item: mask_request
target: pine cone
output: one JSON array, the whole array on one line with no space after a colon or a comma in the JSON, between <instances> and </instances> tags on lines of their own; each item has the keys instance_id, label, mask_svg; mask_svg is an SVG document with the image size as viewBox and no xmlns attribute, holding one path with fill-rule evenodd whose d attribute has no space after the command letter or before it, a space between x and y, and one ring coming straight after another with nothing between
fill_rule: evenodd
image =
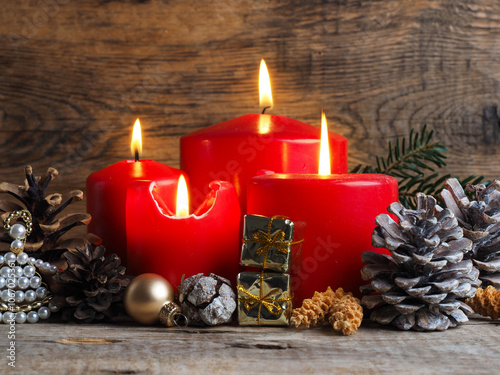
<instances>
[{"instance_id":1,"label":"pine cone","mask_svg":"<svg viewBox=\"0 0 500 375\"><path fill-rule=\"evenodd\" d=\"M358 298L353 297L350 293L343 297L335 304L334 304L330 310L329 322L336 331L340 331L344 335L351 335L356 333L362 322L363 316L363 309Z\"/></svg>"},{"instance_id":2,"label":"pine cone","mask_svg":"<svg viewBox=\"0 0 500 375\"><path fill-rule=\"evenodd\" d=\"M91 219L89 214L74 213L58 217L69 204L83 199L83 191L75 190L65 194L54 194L46 195L46 191L49 184L58 174L57 169L49 168L44 176L36 178L30 165L24 169L26 178L24 185L20 185L4 182L0 184L0 193L5 195L0 201L0 211L2 220L5 220L9 213L16 210L28 209L32 215L33 223L33 229L25 245L24 251L33 257L52 262L60 258L61 254L68 250L73 250L78 246L83 246L87 241L96 242L100 241L96 236L84 234L72 237L62 236L75 227L82 225L88 225ZM12 240L6 231L0 237L0 243L9 244ZM0 251L9 251L7 245Z\"/></svg>"},{"instance_id":3,"label":"pine cone","mask_svg":"<svg viewBox=\"0 0 500 375\"><path fill-rule=\"evenodd\" d=\"M486 289L479 288L476 293L476 295L472 298L467 299L466 302L474 311L474 312L483 316L488 316L493 319L500 319L500 290L496 290L493 286L489 285Z\"/></svg>"},{"instance_id":4,"label":"pine cone","mask_svg":"<svg viewBox=\"0 0 500 375\"><path fill-rule=\"evenodd\" d=\"M67 251L63 255L68 264L68 269L62 273L54 276L55 281L63 286L63 292L53 298L52 303L62 309L62 320L75 320L79 322L89 323L95 320L101 320L114 317L123 309L122 302L125 289L131 280L125 275L125 267L120 266L120 259L115 253L105 257L105 249L102 245L96 247L87 243L83 249L78 248L73 252Z\"/></svg>"},{"instance_id":5,"label":"pine cone","mask_svg":"<svg viewBox=\"0 0 500 375\"><path fill-rule=\"evenodd\" d=\"M387 248L393 257L369 251L362 254L362 263L369 263L361 270L364 281L372 279L371 284L360 287L364 294L375 292L381 293L362 297L362 303L371 309L378 307L371 315L371 320L384 324L391 324L402 330L444 330L469 320L466 315L472 313L472 309L461 300L474 296L480 283L478 279L479 271L473 267L472 261L464 259L464 255L472 249L472 241L463 237L463 233L453 213L448 208L436 214L436 200L432 197L418 192L417 197L417 210L408 210L398 203L391 204L388 211L399 218L399 225L387 214L378 215L376 219L377 226L372 234L372 244L376 247Z\"/></svg>"},{"instance_id":6,"label":"pine cone","mask_svg":"<svg viewBox=\"0 0 500 375\"><path fill-rule=\"evenodd\" d=\"M332 290L329 286L326 291L321 293L316 291L311 299L304 299L301 307L293 309L291 320L291 323L297 327L303 327L308 328L323 325L325 321L325 317L328 313L333 303L336 298Z\"/></svg>"},{"instance_id":7,"label":"pine cone","mask_svg":"<svg viewBox=\"0 0 500 375\"><path fill-rule=\"evenodd\" d=\"M441 196L447 208L453 212L457 218L459 225L463 228L464 236L473 241L473 247L470 253L466 254L466 259L472 259L475 265L480 271L479 278L483 281L483 286L492 285L499 290L500 286L500 181L496 180L491 183L487 188L485 185L467 185L466 190L475 194L475 200L470 201L457 179L452 178L447 180L445 184L446 189L442 191Z\"/></svg>"}]
</instances>

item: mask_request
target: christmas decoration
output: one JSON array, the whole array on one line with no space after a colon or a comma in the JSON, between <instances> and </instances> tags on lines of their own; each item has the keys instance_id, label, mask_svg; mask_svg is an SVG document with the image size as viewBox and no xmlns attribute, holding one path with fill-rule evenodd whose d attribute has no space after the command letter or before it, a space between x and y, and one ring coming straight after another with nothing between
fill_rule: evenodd
<instances>
[{"instance_id":1,"label":"christmas decoration","mask_svg":"<svg viewBox=\"0 0 500 375\"><path fill-rule=\"evenodd\" d=\"M87 225L90 221L90 215L86 214L76 213L58 217L69 204L83 199L83 191L75 190L62 195L58 193L47 195L46 191L51 181L55 179L58 174L57 169L49 168L43 177L35 177L32 170L31 166L25 166L25 173L26 179L24 185L20 185L4 182L0 184L0 193L5 195L0 201L0 209L1 217L4 221L10 212L25 209L31 213L33 222L31 234L25 244L24 251L31 256L52 262L59 260L61 254L68 250L75 250L76 246L82 246L87 242L98 242L99 240L96 236L89 234L81 234L70 236L65 234L76 226ZM9 233L3 233L0 237L0 243L10 243Z\"/></svg>"},{"instance_id":2,"label":"christmas decoration","mask_svg":"<svg viewBox=\"0 0 500 375\"><path fill-rule=\"evenodd\" d=\"M55 281L64 288L53 300L53 304L61 308L63 320L73 320L86 323L97 321L116 316L122 309L121 305L124 292L130 280L125 274L125 267L120 266L120 258L114 254L105 257L105 248L88 243L82 248L77 247L75 251L66 251L63 255L68 264L68 268L62 273L54 276Z\"/></svg>"},{"instance_id":3,"label":"christmas decoration","mask_svg":"<svg viewBox=\"0 0 500 375\"><path fill-rule=\"evenodd\" d=\"M173 288L169 282L161 276L153 273L147 273L135 277L130 283L126 291L124 301L125 308L128 314L136 321L142 324L149 325L157 323L158 321L167 326L179 325L179 323L182 319L180 307L174 303L174 292Z\"/></svg>"},{"instance_id":4,"label":"christmas decoration","mask_svg":"<svg viewBox=\"0 0 500 375\"><path fill-rule=\"evenodd\" d=\"M270 218L258 215L245 215L244 222L243 242L240 265L262 267L263 269L284 272L288 271L291 266L292 256L292 249L295 256L300 250L300 246L304 240L295 238L293 242L295 231L295 223L288 219L276 216ZM304 223L299 223L301 229Z\"/></svg>"},{"instance_id":5,"label":"christmas decoration","mask_svg":"<svg viewBox=\"0 0 500 375\"><path fill-rule=\"evenodd\" d=\"M474 311L474 312L483 316L488 316L493 319L500 319L500 290L495 289L494 287L490 285L485 289L479 288L473 298L470 298L465 301Z\"/></svg>"},{"instance_id":6,"label":"christmas decoration","mask_svg":"<svg viewBox=\"0 0 500 375\"><path fill-rule=\"evenodd\" d=\"M233 313L236 308L236 297L234 291L232 290L230 281L214 274L210 274L206 277L201 273L183 280L178 289L178 297L183 314L187 317L188 325L201 326L207 325L212 326L223 324L231 321Z\"/></svg>"},{"instance_id":7,"label":"christmas decoration","mask_svg":"<svg viewBox=\"0 0 500 375\"><path fill-rule=\"evenodd\" d=\"M483 286L491 285L498 289L500 285L500 181L496 180L487 186L483 185L467 185L466 190L474 196L472 200L468 198L466 193L456 178L446 180L441 196L447 208L454 213L460 226L463 230L464 236L473 242L472 250L464 256L468 259L472 259L475 266L481 271L479 276Z\"/></svg>"},{"instance_id":8,"label":"christmas decoration","mask_svg":"<svg viewBox=\"0 0 500 375\"><path fill-rule=\"evenodd\" d=\"M238 295L238 320L240 325L289 325L292 307L292 300L290 294L290 275L281 273L253 272L243 272L238 275L237 287Z\"/></svg>"},{"instance_id":9,"label":"christmas decoration","mask_svg":"<svg viewBox=\"0 0 500 375\"><path fill-rule=\"evenodd\" d=\"M26 239L32 232L32 218L30 212L26 210L10 212L4 220L4 227L13 239L10 250L4 256L0 255L0 295L2 302L0 302L0 321L4 323L14 322L19 323L35 323L40 319L47 319L53 311L57 311L56 307L50 303L53 296L48 287L43 281L42 273L46 275L53 275L58 270L55 266L29 256L24 250ZM18 223L12 224L19 217L25 222L26 226Z\"/></svg>"},{"instance_id":10,"label":"christmas decoration","mask_svg":"<svg viewBox=\"0 0 500 375\"><path fill-rule=\"evenodd\" d=\"M342 332L345 335L350 335L355 333L361 324L363 316L363 310L358 299L352 296L352 293L345 293L341 287L334 292L329 286L326 291L321 293L316 291L311 299L304 299L301 307L293 310L292 315L291 322L296 328L303 327L307 328L324 325L329 322L335 330Z\"/></svg>"},{"instance_id":11,"label":"christmas decoration","mask_svg":"<svg viewBox=\"0 0 500 375\"><path fill-rule=\"evenodd\" d=\"M468 321L467 315L473 310L461 300L474 296L480 283L478 270L474 268L471 260L464 259L464 255L472 249L472 241L463 237L463 233L453 213L447 209L436 213L436 200L432 197L418 192L417 197L417 210L408 210L398 203L391 204L388 211L398 217L399 225L387 214L378 215L376 219L377 226L373 233L372 240L374 246L387 248L393 257L369 251L362 254L362 263L368 263L362 270L363 280L371 280L371 283L362 287L362 292L366 294L373 292L380 293L363 297L362 303L370 309L377 308L370 316L371 320L384 324L391 324L403 330L443 330Z\"/></svg>"}]
</instances>

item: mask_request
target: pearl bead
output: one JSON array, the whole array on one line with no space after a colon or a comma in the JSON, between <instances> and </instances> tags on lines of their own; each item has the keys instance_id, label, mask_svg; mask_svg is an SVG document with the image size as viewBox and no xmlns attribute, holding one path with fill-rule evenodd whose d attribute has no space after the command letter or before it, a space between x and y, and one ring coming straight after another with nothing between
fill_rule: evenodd
<instances>
[{"instance_id":1,"label":"pearl bead","mask_svg":"<svg viewBox=\"0 0 500 375\"><path fill-rule=\"evenodd\" d=\"M38 322L39 318L38 314L34 311L30 311L27 315L27 321L30 323L34 323Z\"/></svg>"},{"instance_id":2,"label":"pearl bead","mask_svg":"<svg viewBox=\"0 0 500 375\"><path fill-rule=\"evenodd\" d=\"M16 261L17 259L17 255L11 252L7 252L4 257L5 262L8 263L12 263Z\"/></svg>"},{"instance_id":3,"label":"pearl bead","mask_svg":"<svg viewBox=\"0 0 500 375\"><path fill-rule=\"evenodd\" d=\"M2 289L7 285L7 281L6 278L2 277L0 277L0 289Z\"/></svg>"},{"instance_id":4,"label":"pearl bead","mask_svg":"<svg viewBox=\"0 0 500 375\"><path fill-rule=\"evenodd\" d=\"M26 227L21 224L15 224L11 227L10 232L10 236L13 238L17 239L21 239L25 237L26 235Z\"/></svg>"},{"instance_id":5,"label":"pearl bead","mask_svg":"<svg viewBox=\"0 0 500 375\"><path fill-rule=\"evenodd\" d=\"M39 314L40 319L45 319L49 318L50 314L51 314L50 310L46 307L40 307L38 311L38 316Z\"/></svg>"},{"instance_id":6,"label":"pearl bead","mask_svg":"<svg viewBox=\"0 0 500 375\"><path fill-rule=\"evenodd\" d=\"M49 269L50 272L54 274L55 273L57 272L57 266L53 265L51 265Z\"/></svg>"},{"instance_id":7,"label":"pearl bead","mask_svg":"<svg viewBox=\"0 0 500 375\"><path fill-rule=\"evenodd\" d=\"M51 312L55 312L59 311L59 307L55 305L54 306L51 302L50 304L49 302L48 307L49 308Z\"/></svg>"},{"instance_id":8,"label":"pearl bead","mask_svg":"<svg viewBox=\"0 0 500 375\"><path fill-rule=\"evenodd\" d=\"M43 263L43 260L39 259L36 260L34 265L38 268L42 268L41 267Z\"/></svg>"},{"instance_id":9,"label":"pearl bead","mask_svg":"<svg viewBox=\"0 0 500 375\"><path fill-rule=\"evenodd\" d=\"M14 313L10 311L7 311L3 313L2 321L5 323L11 323L9 322L15 319L15 315Z\"/></svg>"},{"instance_id":10,"label":"pearl bead","mask_svg":"<svg viewBox=\"0 0 500 375\"><path fill-rule=\"evenodd\" d=\"M47 289L44 287L38 287L40 288L36 289L36 294L37 298L42 299L47 295Z\"/></svg>"},{"instance_id":11,"label":"pearl bead","mask_svg":"<svg viewBox=\"0 0 500 375\"><path fill-rule=\"evenodd\" d=\"M17 282L19 288L24 289L28 288L29 284L30 284L30 280L26 277L20 277Z\"/></svg>"},{"instance_id":12,"label":"pearl bead","mask_svg":"<svg viewBox=\"0 0 500 375\"><path fill-rule=\"evenodd\" d=\"M17 290L19 291L15 291L15 295L14 296L16 303L19 303L24 301L25 293L23 291Z\"/></svg>"},{"instance_id":13,"label":"pearl bead","mask_svg":"<svg viewBox=\"0 0 500 375\"><path fill-rule=\"evenodd\" d=\"M0 269L0 276L7 278L9 277L12 271L10 267L6 266L5 266Z\"/></svg>"},{"instance_id":14,"label":"pearl bead","mask_svg":"<svg viewBox=\"0 0 500 375\"><path fill-rule=\"evenodd\" d=\"M17 323L21 324L26 322L27 318L27 314L23 312L17 312L16 315L15 319L16 323Z\"/></svg>"},{"instance_id":15,"label":"pearl bead","mask_svg":"<svg viewBox=\"0 0 500 375\"><path fill-rule=\"evenodd\" d=\"M27 290L25 293L25 301L28 302L32 302L36 300L36 292L32 290Z\"/></svg>"},{"instance_id":16,"label":"pearl bead","mask_svg":"<svg viewBox=\"0 0 500 375\"><path fill-rule=\"evenodd\" d=\"M40 277L36 276L33 276L30 280L30 286L35 289L41 286L41 281Z\"/></svg>"},{"instance_id":17,"label":"pearl bead","mask_svg":"<svg viewBox=\"0 0 500 375\"><path fill-rule=\"evenodd\" d=\"M17 260L18 264L23 265L27 263L29 256L24 252L17 254Z\"/></svg>"},{"instance_id":18,"label":"pearl bead","mask_svg":"<svg viewBox=\"0 0 500 375\"><path fill-rule=\"evenodd\" d=\"M0 314L0 322L2 322L2 318L3 314L1 312Z\"/></svg>"},{"instance_id":19,"label":"pearl bead","mask_svg":"<svg viewBox=\"0 0 500 375\"><path fill-rule=\"evenodd\" d=\"M28 262L32 264L33 266L36 260L34 257L29 257L28 260Z\"/></svg>"},{"instance_id":20,"label":"pearl bead","mask_svg":"<svg viewBox=\"0 0 500 375\"><path fill-rule=\"evenodd\" d=\"M13 240L15 241L11 242L11 249L24 249L24 242L20 240Z\"/></svg>"},{"instance_id":21,"label":"pearl bead","mask_svg":"<svg viewBox=\"0 0 500 375\"><path fill-rule=\"evenodd\" d=\"M3 255L0 255L0 264L3 264L5 260Z\"/></svg>"},{"instance_id":22,"label":"pearl bead","mask_svg":"<svg viewBox=\"0 0 500 375\"><path fill-rule=\"evenodd\" d=\"M30 265L28 265L24 267L24 271L23 272L26 277L33 277L35 275L35 271L36 271L34 267Z\"/></svg>"},{"instance_id":23,"label":"pearl bead","mask_svg":"<svg viewBox=\"0 0 500 375\"><path fill-rule=\"evenodd\" d=\"M14 297L14 292L8 289L2 291L0 296L1 298L4 302L8 302L9 300L9 298Z\"/></svg>"},{"instance_id":24,"label":"pearl bead","mask_svg":"<svg viewBox=\"0 0 500 375\"><path fill-rule=\"evenodd\" d=\"M23 268L20 266L15 266L14 269L14 274L16 278L17 276L17 278L22 276L23 274Z\"/></svg>"}]
</instances>

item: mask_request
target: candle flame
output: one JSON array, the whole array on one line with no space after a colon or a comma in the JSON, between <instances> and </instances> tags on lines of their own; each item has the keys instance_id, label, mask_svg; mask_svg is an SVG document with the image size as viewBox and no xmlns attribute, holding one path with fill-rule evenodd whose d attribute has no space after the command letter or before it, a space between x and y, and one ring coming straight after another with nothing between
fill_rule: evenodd
<instances>
[{"instance_id":1,"label":"candle flame","mask_svg":"<svg viewBox=\"0 0 500 375\"><path fill-rule=\"evenodd\" d=\"M133 128L132 138L131 145L131 149L132 155L136 157L137 160L137 158L142 152L142 142L141 127L139 118L137 118Z\"/></svg>"},{"instance_id":2,"label":"candle flame","mask_svg":"<svg viewBox=\"0 0 500 375\"><path fill-rule=\"evenodd\" d=\"M319 164L318 175L327 175L331 174L330 156L329 145L329 138L326 117L322 110L321 130L320 153L319 160Z\"/></svg>"},{"instance_id":3,"label":"candle flame","mask_svg":"<svg viewBox=\"0 0 500 375\"><path fill-rule=\"evenodd\" d=\"M185 217L189 215L189 199L187 186L186 181L183 175L181 173L179 180L177 189L176 210L176 217Z\"/></svg>"},{"instance_id":4,"label":"candle flame","mask_svg":"<svg viewBox=\"0 0 500 375\"><path fill-rule=\"evenodd\" d=\"M272 108L273 104L271 86L270 79L267 67L265 63L264 59L262 59L260 64L259 83L260 105L261 108Z\"/></svg>"}]
</instances>

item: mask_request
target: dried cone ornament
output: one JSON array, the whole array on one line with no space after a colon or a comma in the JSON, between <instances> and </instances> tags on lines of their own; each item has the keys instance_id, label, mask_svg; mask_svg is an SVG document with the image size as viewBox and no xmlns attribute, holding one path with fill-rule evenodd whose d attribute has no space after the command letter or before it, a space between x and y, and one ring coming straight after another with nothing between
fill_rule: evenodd
<instances>
[{"instance_id":1,"label":"dried cone ornament","mask_svg":"<svg viewBox=\"0 0 500 375\"><path fill-rule=\"evenodd\" d=\"M479 272L473 265L472 261L463 257L472 249L472 241L463 237L463 233L453 213L447 209L436 212L436 199L421 193L417 193L417 210L408 210L398 203L391 204L388 211L398 217L399 225L387 214L378 215L376 219L377 226L372 234L372 242L374 246L388 249L392 256L384 255L369 251L362 254L362 263L367 263L362 270L363 280L371 280L370 284L360 287L364 294L375 292L378 294L364 295L361 303L370 309L376 308L371 314L370 319L385 325L391 324L402 330L411 329L421 331L443 330L468 321L467 315L474 311L462 301L466 298L473 297L480 283Z\"/></svg>"},{"instance_id":2,"label":"dried cone ornament","mask_svg":"<svg viewBox=\"0 0 500 375\"><path fill-rule=\"evenodd\" d=\"M472 259L475 265L480 271L479 277L482 282L483 287L490 285L494 286L496 289L500 289L500 181L496 180L491 183L487 188L485 185L466 185L466 191L474 193L475 197L474 201L469 199L457 179L452 178L447 180L445 184L446 189L442 191L441 196L447 208L453 212L457 218L459 225L463 228L464 236L473 242L472 251L466 255L466 258Z\"/></svg>"}]
</instances>

